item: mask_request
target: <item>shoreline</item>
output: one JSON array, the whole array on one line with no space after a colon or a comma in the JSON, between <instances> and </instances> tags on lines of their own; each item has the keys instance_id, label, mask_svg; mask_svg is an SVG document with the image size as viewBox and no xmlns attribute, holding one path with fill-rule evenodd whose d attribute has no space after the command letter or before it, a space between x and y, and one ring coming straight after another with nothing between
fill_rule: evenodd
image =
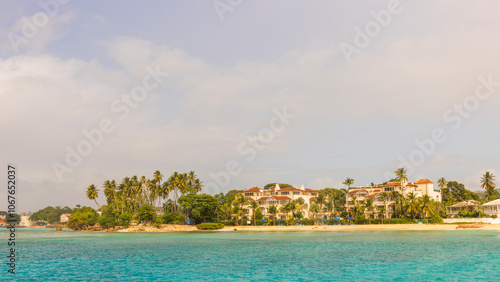
<instances>
[{"instance_id":1,"label":"shoreline","mask_svg":"<svg viewBox=\"0 0 500 282\"><path fill-rule=\"evenodd\" d=\"M477 230L500 231L500 224L469 225L457 224L375 224L370 225L314 225L292 226L226 226L222 229L218 230L213 230L213 232L222 231L231 231L235 232L244 231L272 232L293 231L345 231L349 232L356 231L428 231L463 230ZM182 225L163 225L159 228L152 226L134 226L118 230L110 230L110 232L174 232L199 231L196 226Z\"/></svg>"}]
</instances>

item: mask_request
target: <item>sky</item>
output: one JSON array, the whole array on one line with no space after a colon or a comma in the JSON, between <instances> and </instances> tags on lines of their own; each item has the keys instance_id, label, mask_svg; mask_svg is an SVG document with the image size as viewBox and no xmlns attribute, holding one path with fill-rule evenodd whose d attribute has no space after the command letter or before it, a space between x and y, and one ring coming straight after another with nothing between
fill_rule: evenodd
<instances>
[{"instance_id":1,"label":"sky","mask_svg":"<svg viewBox=\"0 0 500 282\"><path fill-rule=\"evenodd\" d=\"M35 211L46 206L96 205L85 197L86 188L92 184L99 186L107 179L117 180L134 175L151 177L159 169L166 178L174 172L195 172L204 184L203 192L213 194L235 189L244 189L276 182L316 189L328 187L343 188L342 182L348 177L354 178L354 187L388 181L399 166L407 169L410 182L425 178L435 182L441 177L463 183L472 191L480 190L480 177L486 170L496 174L500 162L498 124L500 117L500 19L497 14L500 3L488 0L478 5L471 1L285 1L212 0L208 1L76 1L62 0L12 1L0 0L0 133L0 161L6 169L1 178L6 184L7 164L14 163L18 171L18 211ZM6 188L0 190L0 197L5 200L8 192ZM0 211L6 208L6 201L1 200ZM102 192L97 201L104 204Z\"/></svg>"}]
</instances>

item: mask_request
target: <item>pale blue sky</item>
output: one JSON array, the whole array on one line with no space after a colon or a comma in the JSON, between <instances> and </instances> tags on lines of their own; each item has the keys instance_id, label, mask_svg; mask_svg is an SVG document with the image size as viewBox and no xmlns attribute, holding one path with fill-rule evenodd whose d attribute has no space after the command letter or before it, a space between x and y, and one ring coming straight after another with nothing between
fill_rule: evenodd
<instances>
[{"instance_id":1,"label":"pale blue sky","mask_svg":"<svg viewBox=\"0 0 500 282\"><path fill-rule=\"evenodd\" d=\"M500 4L489 0L478 6L472 1L400 1L400 11L348 62L339 45L343 42L353 46L357 28L364 30L374 19L374 14L386 9L391 1L350 2L332 1L243 1L220 18L212 1L146 1L126 3L122 1L70 1L62 6L29 38L23 34L27 21L32 22L34 15L44 11L41 4L54 2L0 1L0 113L2 120L1 161L18 163L21 174L20 209L33 211L48 205L92 205L83 194L89 184L101 185L106 179L118 179L135 174L150 176L158 168L166 177L174 171L185 172L194 169L211 193L262 186L270 182L282 182L314 188L339 187L346 177L355 178L355 185L384 182L387 175L401 166L400 157L407 159L420 150L414 141L430 138L434 129L441 128L448 138L411 171L410 181L427 178L435 182L441 177L462 182L471 190L478 190L480 175L487 170L495 172L500 162L497 127L500 85L493 86L491 97L482 100L457 129L453 129L455 113L443 115L472 96L482 77L500 82L500 20L496 14ZM123 121L111 108L112 102L142 83L147 67L170 73ZM57 175L53 163L66 165L67 147L74 149L86 138L81 131L95 129L103 118L111 119L116 130L103 136L103 140L69 172ZM269 126L275 111L285 108L295 116L250 162L238 147L249 149L243 142ZM209 175L220 174L232 160L242 169L221 186ZM24 38L16 53L12 39L13 34Z\"/></svg>"}]
</instances>

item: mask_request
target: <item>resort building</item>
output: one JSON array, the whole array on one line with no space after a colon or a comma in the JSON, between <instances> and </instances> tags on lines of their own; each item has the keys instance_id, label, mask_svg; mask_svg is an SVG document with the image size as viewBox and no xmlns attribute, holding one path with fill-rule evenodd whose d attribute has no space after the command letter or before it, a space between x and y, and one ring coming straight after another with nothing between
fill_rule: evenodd
<instances>
[{"instance_id":1,"label":"resort building","mask_svg":"<svg viewBox=\"0 0 500 282\"><path fill-rule=\"evenodd\" d=\"M6 216L4 215L0 215L0 226L6 225Z\"/></svg>"},{"instance_id":2,"label":"resort building","mask_svg":"<svg viewBox=\"0 0 500 282\"><path fill-rule=\"evenodd\" d=\"M414 183L407 183L402 186L400 182L389 182L389 183L372 187L356 187L349 189L346 195L346 207L348 211L352 213L352 209L357 205L363 205L367 199L372 199L375 212L370 214L370 218L391 218L394 211L394 200L391 195L395 191L400 194L405 196L413 192L418 198L428 194L430 198L441 203L442 197L440 191L435 191L433 182L427 179L422 179Z\"/></svg>"},{"instance_id":3,"label":"resort building","mask_svg":"<svg viewBox=\"0 0 500 282\"><path fill-rule=\"evenodd\" d=\"M493 216L495 215L498 217L500 217L500 199L499 199L483 204L481 207L483 208L483 212L487 215L489 216Z\"/></svg>"},{"instance_id":4,"label":"resort building","mask_svg":"<svg viewBox=\"0 0 500 282\"><path fill-rule=\"evenodd\" d=\"M69 216L70 218L71 214L62 214L60 217L60 223L68 223L69 219Z\"/></svg>"},{"instance_id":5,"label":"resort building","mask_svg":"<svg viewBox=\"0 0 500 282\"><path fill-rule=\"evenodd\" d=\"M274 188L269 189L253 188L242 192L245 197L250 201L257 201L259 205L258 209L260 209L265 218L272 215L267 212L268 207L272 205L276 205L278 209L283 205L297 199L302 198L307 205L310 206L312 201L318 196L319 191L306 188L302 185L298 188L291 187L281 188L278 183ZM248 205L243 208L248 212L249 218L253 217L252 210ZM302 212L305 218L309 218L309 213L308 209L303 209Z\"/></svg>"},{"instance_id":6,"label":"resort building","mask_svg":"<svg viewBox=\"0 0 500 282\"><path fill-rule=\"evenodd\" d=\"M475 201L471 200L469 201L464 201L454 205L446 207L446 214L451 217L458 217L458 213L463 210L468 211L472 211L477 210L479 203Z\"/></svg>"},{"instance_id":7,"label":"resort building","mask_svg":"<svg viewBox=\"0 0 500 282\"><path fill-rule=\"evenodd\" d=\"M28 215L24 212L21 215L19 225L19 226L28 227L32 225L32 222L30 220Z\"/></svg>"}]
</instances>

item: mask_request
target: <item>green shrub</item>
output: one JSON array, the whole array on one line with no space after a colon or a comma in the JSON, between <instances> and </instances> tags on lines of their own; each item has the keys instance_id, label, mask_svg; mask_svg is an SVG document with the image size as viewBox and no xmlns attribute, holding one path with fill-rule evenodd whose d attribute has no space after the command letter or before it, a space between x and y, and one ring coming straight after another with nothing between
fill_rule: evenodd
<instances>
[{"instance_id":1,"label":"green shrub","mask_svg":"<svg viewBox=\"0 0 500 282\"><path fill-rule=\"evenodd\" d=\"M232 220L228 221L219 221L219 223L223 224L225 226L234 226L236 225L235 220ZM272 222L271 223L272 225Z\"/></svg>"},{"instance_id":2,"label":"green shrub","mask_svg":"<svg viewBox=\"0 0 500 282\"><path fill-rule=\"evenodd\" d=\"M224 224L220 223L202 223L197 225L196 224L197 229L202 230L215 230L222 229L224 226Z\"/></svg>"},{"instance_id":3,"label":"green shrub","mask_svg":"<svg viewBox=\"0 0 500 282\"><path fill-rule=\"evenodd\" d=\"M443 224L444 222L442 218L438 215L437 214L433 216L428 220L428 223L433 224Z\"/></svg>"},{"instance_id":4,"label":"green shrub","mask_svg":"<svg viewBox=\"0 0 500 282\"><path fill-rule=\"evenodd\" d=\"M165 213L162 217L162 219L163 223L168 224L183 224L184 222L184 216L180 213Z\"/></svg>"},{"instance_id":5,"label":"green shrub","mask_svg":"<svg viewBox=\"0 0 500 282\"><path fill-rule=\"evenodd\" d=\"M491 217L492 219L496 219L497 217L497 215L492 215Z\"/></svg>"},{"instance_id":6,"label":"green shrub","mask_svg":"<svg viewBox=\"0 0 500 282\"><path fill-rule=\"evenodd\" d=\"M148 205L144 205L140 207L137 214L137 218L139 221L140 222L154 222L156 215L152 206Z\"/></svg>"},{"instance_id":7,"label":"green shrub","mask_svg":"<svg viewBox=\"0 0 500 282\"><path fill-rule=\"evenodd\" d=\"M129 226L132 219L132 214L129 212L125 212L119 216L120 222L119 220L119 225L122 226L128 227Z\"/></svg>"}]
</instances>

